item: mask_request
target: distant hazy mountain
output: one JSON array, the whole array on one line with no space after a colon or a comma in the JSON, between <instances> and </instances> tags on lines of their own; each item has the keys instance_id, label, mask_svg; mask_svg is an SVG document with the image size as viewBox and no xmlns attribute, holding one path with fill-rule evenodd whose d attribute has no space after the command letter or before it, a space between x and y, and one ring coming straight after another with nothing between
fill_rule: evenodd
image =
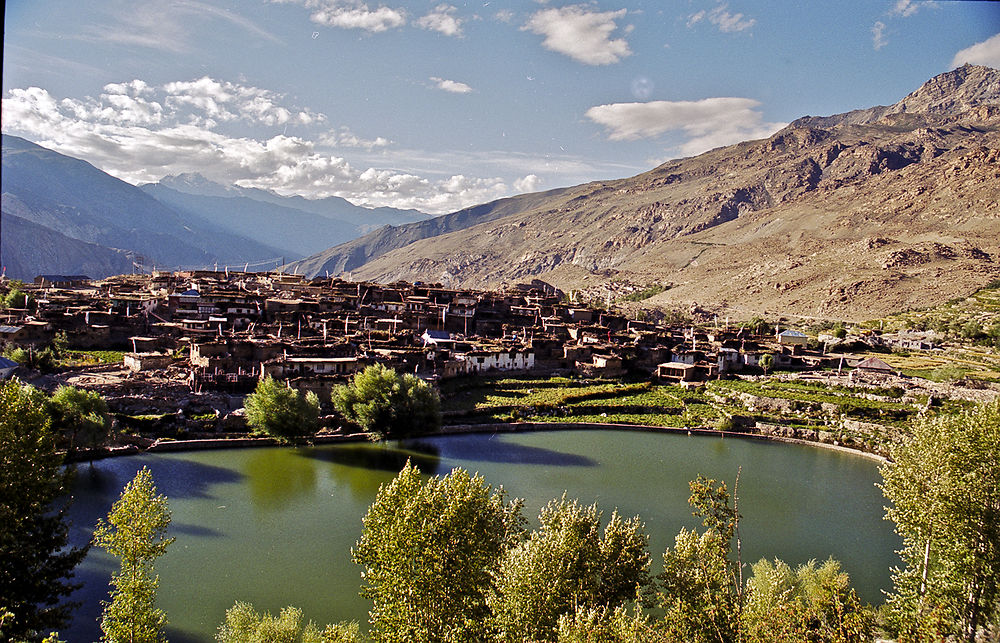
<instances>
[{"instance_id":1,"label":"distant hazy mountain","mask_svg":"<svg viewBox=\"0 0 1000 643\"><path fill-rule=\"evenodd\" d=\"M160 183L143 185L139 188L160 202L175 210L203 220L235 234L246 236L260 243L280 248L280 254L291 260L306 256L328 247L357 237L360 233L357 226L302 210L278 205L241 196L203 196L177 191Z\"/></svg>"},{"instance_id":2,"label":"distant hazy mountain","mask_svg":"<svg viewBox=\"0 0 1000 643\"><path fill-rule=\"evenodd\" d=\"M86 162L54 152L18 137L2 135L2 209L4 220L9 214L59 234L48 236L54 245L50 255L32 254L38 262L21 267L28 272L49 273L62 256L72 256L72 249L59 250L56 240L64 237L108 248L126 250L141 257L145 264L166 267L211 265L217 262L237 264L273 258L282 255L282 250L238 234L198 217L176 211L153 198L138 188L104 173ZM26 226L13 224L9 227L3 221L4 248L33 244L32 236L22 236ZM84 272L67 267L61 271Z\"/></svg>"},{"instance_id":3,"label":"distant hazy mountain","mask_svg":"<svg viewBox=\"0 0 1000 643\"><path fill-rule=\"evenodd\" d=\"M108 248L68 237L46 227L31 222L4 211L2 215L2 237L0 241L0 253L7 278L29 281L39 274L84 274L95 278L115 274L129 273L132 269L132 260L125 251Z\"/></svg>"},{"instance_id":4,"label":"distant hazy mountain","mask_svg":"<svg viewBox=\"0 0 1000 643\"><path fill-rule=\"evenodd\" d=\"M217 197L241 197L319 215L352 226L357 232L350 237L355 237L384 225L399 225L432 218L431 215L412 209L398 209L389 207L367 208L355 205L345 199L337 197L330 197L319 199L308 199L301 196L283 196L270 191L253 188L246 188L234 185L226 186L213 182L196 173L185 173L162 178L158 184L189 195Z\"/></svg>"},{"instance_id":5,"label":"distant hazy mountain","mask_svg":"<svg viewBox=\"0 0 1000 643\"><path fill-rule=\"evenodd\" d=\"M766 139L719 148L691 158L675 160L632 178L596 182L542 195L515 197L506 213L493 209L481 218L470 215L459 227L446 224L455 214L412 226L383 230L300 261L297 265L303 274L350 272L353 279L444 282L469 287L493 287L540 278L565 290L602 287L615 281L672 286L650 302L688 309L693 303L743 318L760 313L863 320L901 309L923 307L967 294L1000 275L1000 70L968 65L935 77L895 104L825 117L804 117ZM439 233L426 234L441 221Z\"/></svg>"}]
</instances>

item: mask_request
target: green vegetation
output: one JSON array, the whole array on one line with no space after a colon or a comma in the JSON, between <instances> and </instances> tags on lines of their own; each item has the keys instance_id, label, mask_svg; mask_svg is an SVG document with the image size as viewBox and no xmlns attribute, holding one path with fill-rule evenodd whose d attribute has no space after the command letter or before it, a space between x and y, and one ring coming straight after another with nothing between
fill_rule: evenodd
<instances>
[{"instance_id":1,"label":"green vegetation","mask_svg":"<svg viewBox=\"0 0 1000 643\"><path fill-rule=\"evenodd\" d=\"M315 433L318 427L319 407L318 395L309 391L304 397L297 391L279 383L269 375L259 382L254 393L248 395L245 401L245 407L247 423L253 430L281 440L286 440L296 436Z\"/></svg>"},{"instance_id":2,"label":"green vegetation","mask_svg":"<svg viewBox=\"0 0 1000 643\"><path fill-rule=\"evenodd\" d=\"M421 379L409 374L400 375L392 369L377 363L367 367L364 371L355 374L351 383L334 387L331 396L333 407L348 421L357 425L374 440L399 438L434 432L441 427L441 404L437 391Z\"/></svg>"},{"instance_id":3,"label":"green vegetation","mask_svg":"<svg viewBox=\"0 0 1000 643\"><path fill-rule=\"evenodd\" d=\"M321 631L311 621L303 627L302 620L303 616L302 611L294 607L285 607L276 618L269 613L259 614L250 603L237 601L226 613L224 622L219 629L215 639L220 643L359 643L363 640L357 623L329 625Z\"/></svg>"},{"instance_id":4,"label":"green vegetation","mask_svg":"<svg viewBox=\"0 0 1000 643\"><path fill-rule=\"evenodd\" d=\"M478 641L488 639L490 610L488 601L492 584L490 572L521 532L520 502L508 502L502 489L495 490L480 477L458 469L443 478L433 478L424 484L416 467L408 464L392 482L382 486L363 520L364 531L352 553L354 561L364 568L362 596L373 601L370 616L373 638L377 641L419 642L424 641Z\"/></svg>"},{"instance_id":5,"label":"green vegetation","mask_svg":"<svg viewBox=\"0 0 1000 643\"><path fill-rule=\"evenodd\" d=\"M886 331L909 330L923 331L932 330L950 340L970 344L975 344L1000 348L1000 281L994 281L967 297L954 299L934 308L917 311L909 311L866 322L865 326Z\"/></svg>"},{"instance_id":6,"label":"green vegetation","mask_svg":"<svg viewBox=\"0 0 1000 643\"><path fill-rule=\"evenodd\" d=\"M33 305L35 300L34 295L23 290L23 282L16 280L11 280L8 284L7 292L0 296L0 309L14 308L15 309L26 309Z\"/></svg>"},{"instance_id":7,"label":"green vegetation","mask_svg":"<svg viewBox=\"0 0 1000 643\"><path fill-rule=\"evenodd\" d=\"M0 637L4 640L39 640L48 628L58 628L66 623L73 605L59 603L77 587L70 582L74 568L86 555L86 548L69 548L64 500L69 484L69 473L62 465L64 460L56 451L44 394L34 388L15 381L0 383L0 562Z\"/></svg>"},{"instance_id":8,"label":"green vegetation","mask_svg":"<svg viewBox=\"0 0 1000 643\"><path fill-rule=\"evenodd\" d=\"M643 290L632 293L624 297L624 301L637 302L643 301L668 290L668 287L661 284L654 284L643 289Z\"/></svg>"},{"instance_id":9,"label":"green vegetation","mask_svg":"<svg viewBox=\"0 0 1000 643\"><path fill-rule=\"evenodd\" d=\"M104 603L101 625L103 640L109 643L154 643L165 640L162 630L167 621L163 611L154 606L159 579L154 573L153 563L175 539L164 537L171 518L166 497L158 494L150 470L144 466L127 485L109 513L106 521L99 521L92 541L120 561L120 571L112 576L111 600Z\"/></svg>"},{"instance_id":10,"label":"green vegetation","mask_svg":"<svg viewBox=\"0 0 1000 643\"><path fill-rule=\"evenodd\" d=\"M1000 450L1000 401L965 413L924 420L916 424L913 439L894 448L892 462L882 467L883 490L891 505L887 512L904 544L901 554L905 567L894 572L894 590L887 603L891 626L906 640L927 641L956 636L973 643L981 628L1000 626Z\"/></svg>"},{"instance_id":11,"label":"green vegetation","mask_svg":"<svg viewBox=\"0 0 1000 643\"><path fill-rule=\"evenodd\" d=\"M63 366L79 366L101 364L118 364L123 363L125 352L121 351L105 350L66 350L63 354L64 356L61 362Z\"/></svg>"},{"instance_id":12,"label":"green vegetation","mask_svg":"<svg viewBox=\"0 0 1000 643\"><path fill-rule=\"evenodd\" d=\"M52 418L53 428L63 436L69 451L85 446L92 448L99 446L108 436L111 424L106 403L98 393L81 389L71 386L60 386L50 399L48 408Z\"/></svg>"}]
</instances>

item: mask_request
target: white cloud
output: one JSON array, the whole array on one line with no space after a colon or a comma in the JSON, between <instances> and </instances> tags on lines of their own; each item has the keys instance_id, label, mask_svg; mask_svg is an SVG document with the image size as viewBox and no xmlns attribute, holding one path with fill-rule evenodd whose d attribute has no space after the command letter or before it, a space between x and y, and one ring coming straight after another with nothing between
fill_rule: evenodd
<instances>
[{"instance_id":1,"label":"white cloud","mask_svg":"<svg viewBox=\"0 0 1000 643\"><path fill-rule=\"evenodd\" d=\"M360 29L373 33L377 33L400 27L406 24L406 12L402 9L395 9L382 5L372 10L368 4L360 0L270 0L276 3L297 4L314 11L309 17L313 22L326 26L347 29Z\"/></svg>"},{"instance_id":2,"label":"white cloud","mask_svg":"<svg viewBox=\"0 0 1000 643\"><path fill-rule=\"evenodd\" d=\"M720 4L710 10L700 10L689 16L686 25L689 29L706 19L712 24L716 26L720 31L729 33L743 31L752 27L756 22L755 18L746 17L741 13L731 13L728 9L728 4Z\"/></svg>"},{"instance_id":3,"label":"white cloud","mask_svg":"<svg viewBox=\"0 0 1000 643\"><path fill-rule=\"evenodd\" d=\"M538 187L540 178L525 171L539 167L548 174L577 168L568 159L548 159L503 158L501 153L449 154L391 150L387 137L361 138L345 127L315 131L327 118L322 114L288 104L283 95L268 90L207 78L151 86L140 80L107 84L99 97L58 98L37 87L10 90L2 102L3 132L26 137L45 147L86 160L109 173L131 183L154 182L164 175L197 172L216 182L271 189L283 194L298 194L309 197L339 196L361 205L413 208L440 214ZM425 163L425 170L402 170L384 167L388 163L411 166ZM454 167L476 168L482 176L453 173ZM296 127L296 134L274 133L275 128ZM238 122L240 136L222 131ZM516 178L500 178L500 172Z\"/></svg>"},{"instance_id":4,"label":"white cloud","mask_svg":"<svg viewBox=\"0 0 1000 643\"><path fill-rule=\"evenodd\" d=\"M462 82L434 77L430 77L430 79L436 88L448 92L461 94L470 93L474 91L472 87Z\"/></svg>"},{"instance_id":5,"label":"white cloud","mask_svg":"<svg viewBox=\"0 0 1000 643\"><path fill-rule=\"evenodd\" d=\"M885 36L886 25L882 21L877 21L871 29L873 40L873 48L877 51L884 47L889 43Z\"/></svg>"},{"instance_id":6,"label":"white cloud","mask_svg":"<svg viewBox=\"0 0 1000 643\"><path fill-rule=\"evenodd\" d=\"M445 4L440 4L431 12L415 21L415 23L418 27L429 30L437 31L447 36L461 36L463 20L455 15L457 8L451 5Z\"/></svg>"},{"instance_id":7,"label":"white cloud","mask_svg":"<svg viewBox=\"0 0 1000 643\"><path fill-rule=\"evenodd\" d=\"M932 0L896 0L892 8L889 12L889 16L900 17L910 17L922 8L927 8L936 7L937 3Z\"/></svg>"},{"instance_id":8,"label":"white cloud","mask_svg":"<svg viewBox=\"0 0 1000 643\"><path fill-rule=\"evenodd\" d=\"M586 5L574 5L560 8L547 8L534 13L522 29L545 37L543 41L543 46L553 51L566 55L579 62L591 65L603 65L615 63L632 54L627 41L623 38L611 39L611 35L617 27L615 20L626 16L627 10L596 12L589 10Z\"/></svg>"},{"instance_id":9,"label":"white cloud","mask_svg":"<svg viewBox=\"0 0 1000 643\"><path fill-rule=\"evenodd\" d=\"M346 148L363 149L368 151L389 146L392 142L390 140L380 136L373 139L365 139L357 136L347 126L343 126L338 129L332 130L320 136L317 142L323 145L339 148Z\"/></svg>"},{"instance_id":10,"label":"white cloud","mask_svg":"<svg viewBox=\"0 0 1000 643\"><path fill-rule=\"evenodd\" d=\"M689 139L677 148L685 155L692 155L717 147L751 139L766 137L786 125L782 123L765 123L759 110L760 102L745 98L722 97L705 99L698 101L662 101L609 104L592 107L586 113L587 118L605 127L611 140L633 140L658 137L669 132L680 132Z\"/></svg>"},{"instance_id":11,"label":"white cloud","mask_svg":"<svg viewBox=\"0 0 1000 643\"><path fill-rule=\"evenodd\" d=\"M952 62L952 67L958 67L967 63L977 65L983 65L1000 69L1000 32L984 41L971 46L956 53Z\"/></svg>"},{"instance_id":12,"label":"white cloud","mask_svg":"<svg viewBox=\"0 0 1000 643\"><path fill-rule=\"evenodd\" d=\"M149 0L141 3L121 3L102 16L103 20L98 24L82 25L75 38L88 42L110 42L127 45L138 46L176 53L185 52L189 47L193 32L191 25L201 24L213 19L224 21L241 28L255 37L275 43L281 42L274 35L240 15L204 2L193 0Z\"/></svg>"},{"instance_id":13,"label":"white cloud","mask_svg":"<svg viewBox=\"0 0 1000 643\"><path fill-rule=\"evenodd\" d=\"M515 15L512 11L506 9L502 9L497 11L494 15L494 19L505 24L509 24L513 22Z\"/></svg>"},{"instance_id":14,"label":"white cloud","mask_svg":"<svg viewBox=\"0 0 1000 643\"><path fill-rule=\"evenodd\" d=\"M743 31L750 28L756 23L756 19L752 18L747 18L741 13L729 13L727 4L723 4L715 8L708 13L708 21L715 25L723 32L736 32Z\"/></svg>"},{"instance_id":15,"label":"white cloud","mask_svg":"<svg viewBox=\"0 0 1000 643\"><path fill-rule=\"evenodd\" d=\"M541 182L540 178L534 174L530 174L514 181L513 186L516 192L521 193L528 193L537 191L539 189Z\"/></svg>"}]
</instances>

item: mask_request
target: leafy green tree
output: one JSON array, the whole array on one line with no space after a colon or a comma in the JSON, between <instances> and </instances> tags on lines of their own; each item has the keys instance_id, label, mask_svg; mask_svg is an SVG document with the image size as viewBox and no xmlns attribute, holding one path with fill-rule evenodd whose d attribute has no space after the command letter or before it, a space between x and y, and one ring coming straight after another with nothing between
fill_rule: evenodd
<instances>
[{"instance_id":1,"label":"leafy green tree","mask_svg":"<svg viewBox=\"0 0 1000 643\"><path fill-rule=\"evenodd\" d=\"M52 417L53 429L60 433L66 440L70 451L83 446L96 447L108 436L111 424L106 402L98 393L71 386L60 386L49 401L49 410Z\"/></svg>"},{"instance_id":2,"label":"leafy green tree","mask_svg":"<svg viewBox=\"0 0 1000 643\"><path fill-rule=\"evenodd\" d=\"M0 384L0 609L5 616L0 621L0 638L7 640L40 640L45 629L60 627L67 622L72 605L59 603L78 586L69 582L76 566L85 556L86 548L68 548L68 528L63 500L68 492L70 473L62 467L63 459L56 451L45 408L45 396L39 390L12 380Z\"/></svg>"},{"instance_id":3,"label":"leafy green tree","mask_svg":"<svg viewBox=\"0 0 1000 643\"><path fill-rule=\"evenodd\" d=\"M887 512L904 544L900 553L905 568L893 570L894 589L887 602L891 625L897 630L902 641L937 640L947 636L960 636L971 643L984 628L1000 626L1000 440L1000 400L961 414L924 419L915 426L913 439L893 448L890 462L882 466L883 492L890 503Z\"/></svg>"},{"instance_id":4,"label":"leafy green tree","mask_svg":"<svg viewBox=\"0 0 1000 643\"><path fill-rule=\"evenodd\" d=\"M664 612L662 628L669 638L693 643L710 642L726 643L738 640L741 610L743 602L742 571L739 555L738 527L740 515L732 502L725 484L700 476L689 484L692 492L688 502L694 507L693 515L701 517L706 530L701 534L685 528L676 536L674 547L663 554L664 570L660 575L659 603ZM737 556L733 558L733 539L737 544Z\"/></svg>"},{"instance_id":5,"label":"leafy green tree","mask_svg":"<svg viewBox=\"0 0 1000 643\"><path fill-rule=\"evenodd\" d=\"M600 513L595 505L581 506L577 500L569 501L564 497L545 506L538 517L542 527L530 534L527 540L508 551L499 568L494 613L500 640L513 642L530 641L554 641L557 637L560 617L580 608L615 608L640 599L640 591L649 584L648 568L651 560L647 547L648 539L638 518L624 520L614 511L602 535Z\"/></svg>"},{"instance_id":6,"label":"leafy green tree","mask_svg":"<svg viewBox=\"0 0 1000 643\"><path fill-rule=\"evenodd\" d=\"M479 476L472 476L458 468L446 476L423 481L417 468L408 463L393 481L382 486L363 520L363 533L352 552L353 560L364 568L361 595L372 600L370 619L374 641L407 643L464 641L475 642L490 640L488 628L490 610L487 600L493 590L492 573L502 555L519 537L523 529L520 501L508 501L502 488L494 489Z\"/></svg>"},{"instance_id":7,"label":"leafy green tree","mask_svg":"<svg viewBox=\"0 0 1000 643\"><path fill-rule=\"evenodd\" d=\"M245 411L248 425L257 431L282 440L301 435L315 433L318 428L318 420L320 407L318 396L310 391L304 396L299 392L281 384L268 375L258 383L254 393L248 395L245 401Z\"/></svg>"},{"instance_id":8,"label":"leafy green tree","mask_svg":"<svg viewBox=\"0 0 1000 643\"><path fill-rule=\"evenodd\" d=\"M850 587L848 575L840 570L839 563L831 558L818 567L815 561L811 561L793 570L784 562L776 560L772 563L764 558L752 566L753 574L747 583L746 604L743 609L742 638L749 643L768 643L772 641L821 641L831 643L859 643L873 639L874 618Z\"/></svg>"},{"instance_id":9,"label":"leafy green tree","mask_svg":"<svg viewBox=\"0 0 1000 643\"><path fill-rule=\"evenodd\" d=\"M363 640L357 623L347 623L327 626L322 631L310 621L303 627L302 620L302 611L294 607L285 607L276 618L268 613L261 614L256 611L252 604L237 601L226 613L224 621L217 632L216 639L219 643L359 643Z\"/></svg>"},{"instance_id":10,"label":"leafy green tree","mask_svg":"<svg viewBox=\"0 0 1000 643\"><path fill-rule=\"evenodd\" d=\"M765 375L773 368L774 362L774 357L771 353L766 353L760 357L758 364L763 371Z\"/></svg>"},{"instance_id":11,"label":"leafy green tree","mask_svg":"<svg viewBox=\"0 0 1000 643\"><path fill-rule=\"evenodd\" d=\"M120 561L120 571L112 576L111 600L103 602L104 607L101 624L103 635L102 640L111 643L153 643L165 640L161 629L167 622L165 613L154 606L160 577L154 574L153 561L165 553L167 548L174 540L165 535L171 519L166 497L158 494L150 470L144 466L124 489L119 500L115 502L106 520L99 521L92 541Z\"/></svg>"},{"instance_id":12,"label":"leafy green tree","mask_svg":"<svg viewBox=\"0 0 1000 643\"><path fill-rule=\"evenodd\" d=\"M27 293L22 290L23 282L13 280L6 294L0 297L0 309L10 308L21 309L26 309L33 305L35 300L34 295Z\"/></svg>"},{"instance_id":13,"label":"leafy green tree","mask_svg":"<svg viewBox=\"0 0 1000 643\"><path fill-rule=\"evenodd\" d=\"M376 363L354 375L352 383L335 387L331 396L334 407L345 419L360 426L373 440L397 438L436 431L441 425L440 399L436 390L425 382L410 374L401 375L392 369Z\"/></svg>"},{"instance_id":14,"label":"leafy green tree","mask_svg":"<svg viewBox=\"0 0 1000 643\"><path fill-rule=\"evenodd\" d=\"M622 606L612 609L601 606L585 608L579 607L571 614L565 614L559 617L557 643L667 643L665 636L655 631L648 619L637 607L633 612Z\"/></svg>"}]
</instances>

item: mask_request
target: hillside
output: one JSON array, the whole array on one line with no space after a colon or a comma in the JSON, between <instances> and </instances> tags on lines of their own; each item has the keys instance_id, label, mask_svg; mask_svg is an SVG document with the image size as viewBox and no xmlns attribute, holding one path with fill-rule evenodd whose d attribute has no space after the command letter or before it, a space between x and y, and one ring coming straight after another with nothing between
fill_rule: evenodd
<instances>
[{"instance_id":1,"label":"hillside","mask_svg":"<svg viewBox=\"0 0 1000 643\"><path fill-rule=\"evenodd\" d=\"M55 240L67 238L108 248L122 249L140 257L145 265L178 266L201 266L228 262L239 263L276 257L282 252L267 244L255 241L194 216L179 212L161 203L138 188L105 173L84 161L60 154L17 137L4 135L2 139L2 209L4 220L4 247L16 247L33 244L32 236L20 236L25 227L5 224L8 216L19 218L51 231L46 237L54 244L48 253L30 253L34 260L22 269L34 274L57 272L52 266L66 257L75 255L77 244L62 245ZM77 268L66 266L65 271L77 273L88 272L80 263ZM90 274L96 278L107 274Z\"/></svg>"},{"instance_id":2,"label":"hillside","mask_svg":"<svg viewBox=\"0 0 1000 643\"><path fill-rule=\"evenodd\" d=\"M626 280L641 284L662 283L671 287L648 303L685 307L694 304L743 316L762 312L859 320L902 309L926 306L969 293L1000 274L1000 71L969 65L936 77L896 104L829 117L804 117L765 140L746 142L666 164L630 179L593 183L530 197L532 201L459 230L442 226L443 233L404 244L394 232L388 253L372 243L328 250L338 261L324 264L316 256L299 264L308 273L353 271L352 278L385 281L404 279L492 287L537 277L567 290Z\"/></svg>"},{"instance_id":3,"label":"hillside","mask_svg":"<svg viewBox=\"0 0 1000 643\"><path fill-rule=\"evenodd\" d=\"M6 212L2 216L2 237L0 241L0 248L5 274L8 278L29 281L39 274L84 274L90 276L99 276L128 273L133 269L132 260L125 252L74 239ZM25 238L31 243L24 243Z\"/></svg>"}]
</instances>

